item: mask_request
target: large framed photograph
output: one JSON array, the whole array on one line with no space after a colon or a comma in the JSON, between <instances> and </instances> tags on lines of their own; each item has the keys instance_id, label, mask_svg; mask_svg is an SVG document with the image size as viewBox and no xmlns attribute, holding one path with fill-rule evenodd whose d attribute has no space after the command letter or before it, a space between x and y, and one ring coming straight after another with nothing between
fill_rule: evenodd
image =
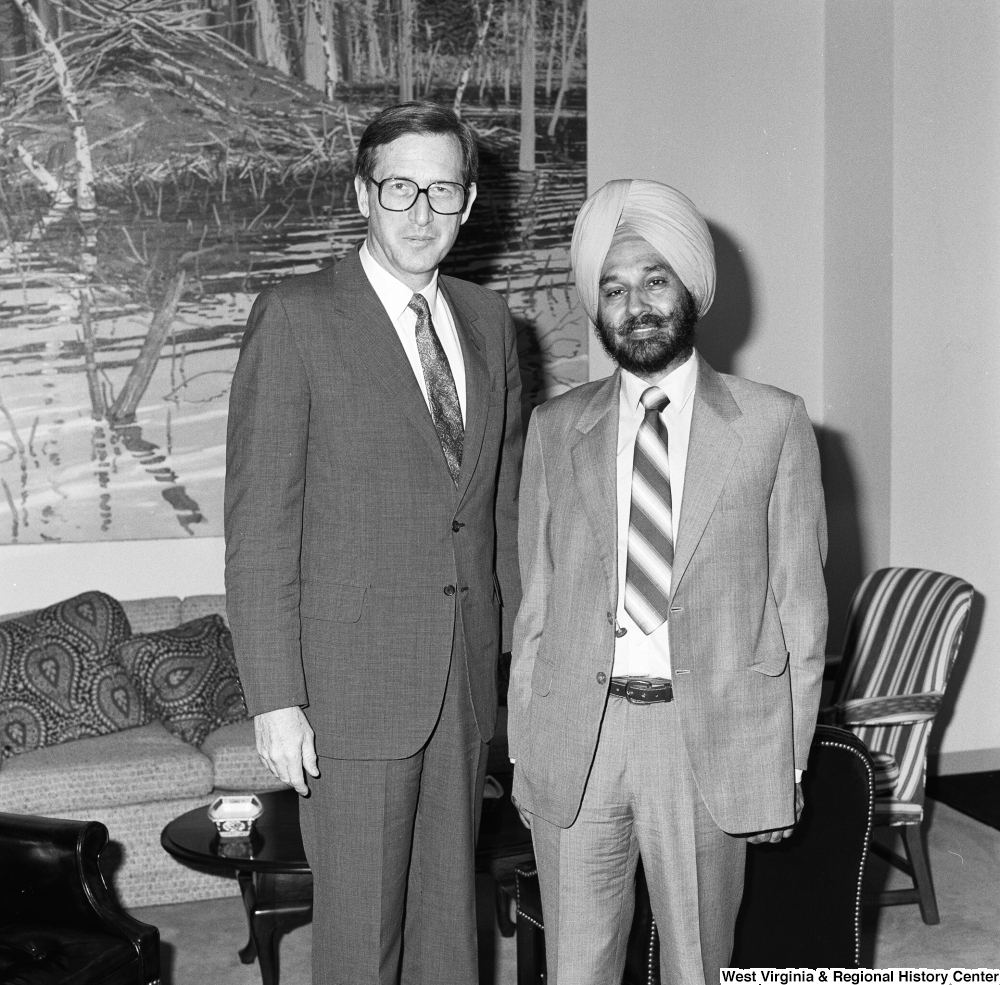
<instances>
[{"instance_id":1,"label":"large framed photograph","mask_svg":"<svg viewBox=\"0 0 1000 985\"><path fill-rule=\"evenodd\" d=\"M568 249L574 218L586 195L585 0L0 0L0 544L221 536L228 392L246 317L256 294L268 283L331 263L365 237L351 182L354 150L368 119L386 104L424 98L454 107L478 134L482 165L477 203L444 269L504 293L518 326L526 408L587 379L587 324L573 290Z\"/></svg>"}]
</instances>

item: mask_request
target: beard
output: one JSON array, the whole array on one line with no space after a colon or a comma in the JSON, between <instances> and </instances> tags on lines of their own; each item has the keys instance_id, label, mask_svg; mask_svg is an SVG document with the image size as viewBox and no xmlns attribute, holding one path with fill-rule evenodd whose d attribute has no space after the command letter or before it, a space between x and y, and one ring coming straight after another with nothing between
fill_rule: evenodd
<instances>
[{"instance_id":1,"label":"beard","mask_svg":"<svg viewBox=\"0 0 1000 985\"><path fill-rule=\"evenodd\" d=\"M682 299L668 316L650 312L627 318L616 327L610 326L599 314L596 324L597 335L605 351L621 368L638 376L654 375L665 371L669 365L680 357L686 357L693 347L698 316L693 297L686 289ZM654 326L660 330L656 335L638 340L631 337L637 328Z\"/></svg>"}]
</instances>

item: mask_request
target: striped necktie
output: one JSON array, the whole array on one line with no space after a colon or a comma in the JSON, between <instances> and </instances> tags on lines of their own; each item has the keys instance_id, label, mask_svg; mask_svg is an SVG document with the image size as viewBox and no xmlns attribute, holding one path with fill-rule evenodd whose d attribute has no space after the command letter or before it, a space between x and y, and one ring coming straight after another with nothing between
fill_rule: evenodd
<instances>
[{"instance_id":1,"label":"striped necktie","mask_svg":"<svg viewBox=\"0 0 1000 985\"><path fill-rule=\"evenodd\" d=\"M459 480L464 440L464 426L455 381L445 353L433 325L427 300L420 293L414 294L407 306L417 314L416 341L427 391L432 419L451 475L456 486Z\"/></svg>"},{"instance_id":2,"label":"striped necktie","mask_svg":"<svg viewBox=\"0 0 1000 985\"><path fill-rule=\"evenodd\" d=\"M672 502L670 489L667 429L659 415L670 400L658 387L649 387L640 398L646 412L637 434L634 453L626 567L625 610L647 636L667 621L673 552Z\"/></svg>"}]
</instances>

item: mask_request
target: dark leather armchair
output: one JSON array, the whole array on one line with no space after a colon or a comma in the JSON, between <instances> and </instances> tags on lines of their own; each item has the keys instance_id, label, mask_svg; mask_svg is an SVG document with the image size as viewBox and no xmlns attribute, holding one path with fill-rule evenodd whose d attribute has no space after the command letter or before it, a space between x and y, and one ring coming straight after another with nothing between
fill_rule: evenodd
<instances>
[{"instance_id":1,"label":"dark leather armchair","mask_svg":"<svg viewBox=\"0 0 1000 985\"><path fill-rule=\"evenodd\" d=\"M748 846L745 890L736 928L732 966L739 968L771 967L780 968L859 967L861 884L872 830L874 783L871 757L864 743L848 730L821 725L817 727L803 784L806 808L793 836L778 845ZM516 869L518 985L542 985L545 964L543 924L537 876L533 863ZM623 985L660 985L659 941L640 862L637 879L635 912L627 952Z\"/></svg>"},{"instance_id":2,"label":"dark leather armchair","mask_svg":"<svg viewBox=\"0 0 1000 985\"><path fill-rule=\"evenodd\" d=\"M108 841L108 830L99 821L81 822L0 812L0 981L13 985L156 985L159 981L159 934L156 928L137 921L124 912L109 891L97 862Z\"/></svg>"},{"instance_id":3,"label":"dark leather armchair","mask_svg":"<svg viewBox=\"0 0 1000 985\"><path fill-rule=\"evenodd\" d=\"M866 745L849 730L820 725L816 730L803 783L805 808L793 836L776 845L748 846L744 896L736 928L732 963L734 967L822 968L827 967L858 968L860 961L861 886L872 833L875 789L873 763Z\"/></svg>"}]
</instances>

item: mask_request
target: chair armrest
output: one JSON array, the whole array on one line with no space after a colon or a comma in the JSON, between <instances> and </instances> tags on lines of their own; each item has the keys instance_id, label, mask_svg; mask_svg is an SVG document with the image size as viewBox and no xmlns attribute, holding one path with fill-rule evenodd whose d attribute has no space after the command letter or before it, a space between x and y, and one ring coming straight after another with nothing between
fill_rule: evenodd
<instances>
[{"instance_id":1,"label":"chair armrest","mask_svg":"<svg viewBox=\"0 0 1000 985\"><path fill-rule=\"evenodd\" d=\"M157 929L134 919L123 910L108 888L98 864L99 856L110 839L105 825L96 821L83 822L0 812L0 856L4 864L4 891L0 896L0 924L25 922L68 927L114 935L126 939L135 947L143 967L145 981L155 980L159 973L159 935Z\"/></svg>"},{"instance_id":2,"label":"chair armrest","mask_svg":"<svg viewBox=\"0 0 1000 985\"><path fill-rule=\"evenodd\" d=\"M937 715L942 699L942 692L933 691L906 695L851 699L825 709L821 713L825 721L831 720L835 724L843 726L865 725L870 726L885 726L916 723L930 721Z\"/></svg>"}]
</instances>

